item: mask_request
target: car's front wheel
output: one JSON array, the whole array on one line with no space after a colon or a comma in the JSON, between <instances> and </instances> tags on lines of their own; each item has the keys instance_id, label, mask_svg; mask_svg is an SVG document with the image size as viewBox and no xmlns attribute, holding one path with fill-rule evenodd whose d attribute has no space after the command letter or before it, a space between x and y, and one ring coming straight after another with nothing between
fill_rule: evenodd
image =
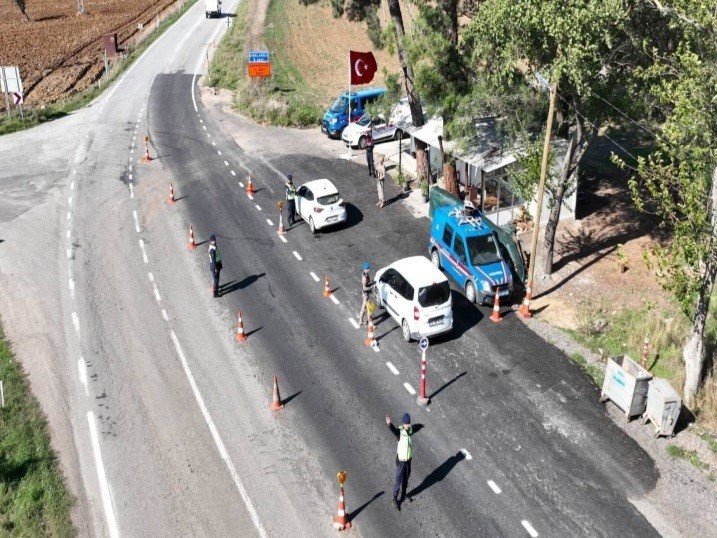
<instances>
[{"instance_id":1,"label":"car's front wheel","mask_svg":"<svg viewBox=\"0 0 717 538\"><path fill-rule=\"evenodd\" d=\"M470 303L475 303L476 297L476 291L473 283L469 281L466 285L465 294Z\"/></svg>"},{"instance_id":2,"label":"car's front wheel","mask_svg":"<svg viewBox=\"0 0 717 538\"><path fill-rule=\"evenodd\" d=\"M312 234L315 234L317 230L312 217L309 218L309 223L310 229Z\"/></svg>"},{"instance_id":3,"label":"car's front wheel","mask_svg":"<svg viewBox=\"0 0 717 538\"><path fill-rule=\"evenodd\" d=\"M361 136L358 141L358 147L363 150L366 148L367 144L367 140L365 136Z\"/></svg>"},{"instance_id":4,"label":"car's front wheel","mask_svg":"<svg viewBox=\"0 0 717 538\"><path fill-rule=\"evenodd\" d=\"M410 329L408 323L406 319L405 318L402 322L402 333L403 337L406 342L410 342L411 340L411 336Z\"/></svg>"},{"instance_id":5,"label":"car's front wheel","mask_svg":"<svg viewBox=\"0 0 717 538\"><path fill-rule=\"evenodd\" d=\"M396 129L393 139L397 141L401 139L403 134L402 130L400 129Z\"/></svg>"}]
</instances>

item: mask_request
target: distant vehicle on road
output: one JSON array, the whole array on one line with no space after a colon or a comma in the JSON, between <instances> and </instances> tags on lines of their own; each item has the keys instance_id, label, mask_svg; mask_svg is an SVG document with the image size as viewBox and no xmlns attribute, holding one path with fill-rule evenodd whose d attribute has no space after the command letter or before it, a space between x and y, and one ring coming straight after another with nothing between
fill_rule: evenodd
<instances>
[{"instance_id":1,"label":"distant vehicle on road","mask_svg":"<svg viewBox=\"0 0 717 538\"><path fill-rule=\"evenodd\" d=\"M452 301L448 279L424 256L415 256L398 260L377 271L375 279L376 283L376 296L379 303L401 327L404 340L409 341L423 337L431 337L451 331L453 326Z\"/></svg>"},{"instance_id":2,"label":"distant vehicle on road","mask_svg":"<svg viewBox=\"0 0 717 538\"><path fill-rule=\"evenodd\" d=\"M297 190L296 199L296 212L308 223L312 233L325 227L345 222L347 215L345 203L340 197L337 189L329 179L317 179L304 184Z\"/></svg>"},{"instance_id":3,"label":"distant vehicle on road","mask_svg":"<svg viewBox=\"0 0 717 538\"><path fill-rule=\"evenodd\" d=\"M435 268L443 268L460 287L464 289L466 298L471 302L492 303L497 289L501 298L510 296L513 291L513 280L511 270L502 255L498 240L490 227L485 223L479 211L462 205L437 207L433 213L428 249Z\"/></svg>"},{"instance_id":4,"label":"distant vehicle on road","mask_svg":"<svg viewBox=\"0 0 717 538\"><path fill-rule=\"evenodd\" d=\"M382 96L388 91L384 88L369 88L350 93L345 91L339 96L325 113L321 122L321 129L322 133L326 134L331 138L341 138L342 131L349 124L358 120L365 112L366 106L377 101ZM349 103L350 107L351 118L349 120Z\"/></svg>"},{"instance_id":5,"label":"distant vehicle on road","mask_svg":"<svg viewBox=\"0 0 717 538\"><path fill-rule=\"evenodd\" d=\"M365 149L367 144L367 138L370 133L374 142L387 140L397 140L401 135L402 131L396 125L391 122L387 122L382 116L373 116L369 113L365 113L358 121L349 125L344 129L341 137L343 142L353 147L357 146L361 149Z\"/></svg>"},{"instance_id":6,"label":"distant vehicle on road","mask_svg":"<svg viewBox=\"0 0 717 538\"><path fill-rule=\"evenodd\" d=\"M205 6L205 17L208 18L215 16L221 16L221 0L204 0Z\"/></svg>"}]
</instances>

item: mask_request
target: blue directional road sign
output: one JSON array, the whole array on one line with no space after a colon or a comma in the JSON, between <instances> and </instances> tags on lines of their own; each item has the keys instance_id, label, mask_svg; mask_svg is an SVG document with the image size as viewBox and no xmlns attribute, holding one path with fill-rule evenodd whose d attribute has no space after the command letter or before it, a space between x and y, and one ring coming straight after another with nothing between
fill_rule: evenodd
<instances>
[{"instance_id":1,"label":"blue directional road sign","mask_svg":"<svg viewBox=\"0 0 717 538\"><path fill-rule=\"evenodd\" d=\"M249 51L249 63L267 63L270 61L269 52L267 51Z\"/></svg>"},{"instance_id":2,"label":"blue directional road sign","mask_svg":"<svg viewBox=\"0 0 717 538\"><path fill-rule=\"evenodd\" d=\"M429 342L427 336L426 338L425 336L420 339L419 344L419 349L422 351L426 351L429 346Z\"/></svg>"}]
</instances>

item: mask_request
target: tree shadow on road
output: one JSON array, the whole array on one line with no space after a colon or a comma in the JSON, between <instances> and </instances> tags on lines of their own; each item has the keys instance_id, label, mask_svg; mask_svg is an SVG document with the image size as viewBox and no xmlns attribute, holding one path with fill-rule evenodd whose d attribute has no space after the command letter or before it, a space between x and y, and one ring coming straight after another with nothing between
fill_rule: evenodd
<instances>
[{"instance_id":1,"label":"tree shadow on road","mask_svg":"<svg viewBox=\"0 0 717 538\"><path fill-rule=\"evenodd\" d=\"M422 482L415 488L406 495L409 497L415 497L427 489L444 479L460 461L465 460L465 455L460 451L449 457L446 461L424 478Z\"/></svg>"}]
</instances>

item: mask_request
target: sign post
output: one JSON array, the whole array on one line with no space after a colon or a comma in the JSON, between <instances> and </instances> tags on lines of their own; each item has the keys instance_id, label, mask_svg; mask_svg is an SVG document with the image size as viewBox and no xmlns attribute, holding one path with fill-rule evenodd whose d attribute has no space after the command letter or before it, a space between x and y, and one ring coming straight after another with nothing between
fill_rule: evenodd
<instances>
[{"instance_id":1,"label":"sign post","mask_svg":"<svg viewBox=\"0 0 717 538\"><path fill-rule=\"evenodd\" d=\"M429 405L430 401L426 394L426 351L429 346L428 338L424 336L419 340L419 348L422 354L421 365L420 395L417 399L417 403L422 406Z\"/></svg>"},{"instance_id":2,"label":"sign post","mask_svg":"<svg viewBox=\"0 0 717 538\"><path fill-rule=\"evenodd\" d=\"M13 94L13 101L15 101L15 105L20 107L21 116L24 120L24 114L22 106L23 102L22 96L23 94L23 89L20 75L19 68L15 66L0 66L0 90L4 93L8 117L11 118L9 94Z\"/></svg>"}]
</instances>

